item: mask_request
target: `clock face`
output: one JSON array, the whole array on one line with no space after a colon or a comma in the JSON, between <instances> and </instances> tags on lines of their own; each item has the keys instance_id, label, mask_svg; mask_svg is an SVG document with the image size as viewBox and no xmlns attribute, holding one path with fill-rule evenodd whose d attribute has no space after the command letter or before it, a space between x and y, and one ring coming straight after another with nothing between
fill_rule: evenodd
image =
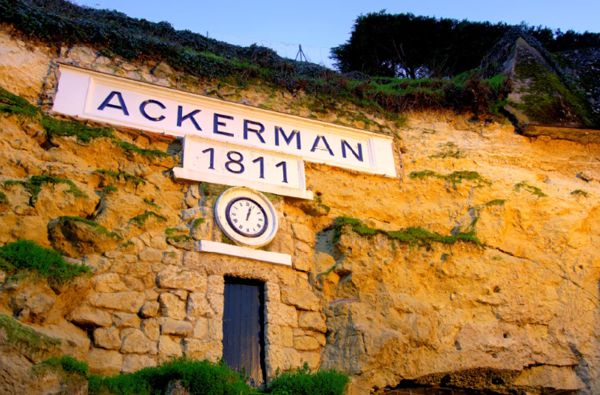
<instances>
[{"instance_id":1,"label":"clock face","mask_svg":"<svg viewBox=\"0 0 600 395\"><path fill-rule=\"evenodd\" d=\"M271 242L277 233L278 225L278 218L277 213L272 203L266 196L259 192L245 187L233 187L223 192L219 197L215 203L215 218L217 223L224 235L237 244L253 248L257 248L265 245Z\"/></svg>"},{"instance_id":2,"label":"clock face","mask_svg":"<svg viewBox=\"0 0 600 395\"><path fill-rule=\"evenodd\" d=\"M261 235L267 230L268 224L268 218L265 210L259 203L252 199L245 197L240 197L230 201L226 208L225 213L227 221L234 231L246 237L257 237Z\"/></svg>"}]
</instances>

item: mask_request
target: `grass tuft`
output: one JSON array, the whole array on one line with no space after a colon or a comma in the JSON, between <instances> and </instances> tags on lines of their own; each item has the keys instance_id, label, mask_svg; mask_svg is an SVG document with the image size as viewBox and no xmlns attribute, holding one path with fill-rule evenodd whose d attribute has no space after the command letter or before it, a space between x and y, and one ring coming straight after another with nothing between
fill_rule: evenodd
<instances>
[{"instance_id":1,"label":"grass tuft","mask_svg":"<svg viewBox=\"0 0 600 395\"><path fill-rule=\"evenodd\" d=\"M76 216L63 216L58 218L59 223L63 224L67 222L80 222L85 224L91 227L96 233L113 238L121 240L123 238L118 234L116 232L110 231L103 226L94 221L84 218Z\"/></svg>"},{"instance_id":2,"label":"grass tuft","mask_svg":"<svg viewBox=\"0 0 600 395\"><path fill-rule=\"evenodd\" d=\"M351 227L352 231L362 236L372 236L377 234L381 234L385 235L391 239L413 246L425 247L430 248L432 243L453 244L460 241L472 243L481 246L482 244L477 237L474 230L463 232L456 232L450 235L442 235L436 232L432 232L419 227L409 227L394 231L387 231L368 227L359 220L355 218L347 217L337 217L333 225L335 232L333 240L335 244L339 241L343 227L347 225Z\"/></svg>"},{"instance_id":3,"label":"grass tuft","mask_svg":"<svg viewBox=\"0 0 600 395\"><path fill-rule=\"evenodd\" d=\"M34 175L25 180L6 180L3 184L4 187L9 187L13 185L21 185L28 191L31 196L29 202L29 206L34 206L44 184L64 184L69 186L69 188L66 192L78 197L87 197L87 195L78 188L73 181L66 179L49 175Z\"/></svg>"},{"instance_id":4,"label":"grass tuft","mask_svg":"<svg viewBox=\"0 0 600 395\"><path fill-rule=\"evenodd\" d=\"M117 181L124 181L127 183L131 183L137 186L147 183L143 178L126 172L109 170L107 169L98 169L94 171L94 172L100 175L111 178Z\"/></svg>"},{"instance_id":5,"label":"grass tuft","mask_svg":"<svg viewBox=\"0 0 600 395\"><path fill-rule=\"evenodd\" d=\"M41 123L49 137L58 136L72 136L76 137L78 141L87 143L94 139L102 137L113 137L113 129L102 127L103 128L89 126L81 122L57 119L46 116L42 116Z\"/></svg>"},{"instance_id":6,"label":"grass tuft","mask_svg":"<svg viewBox=\"0 0 600 395\"><path fill-rule=\"evenodd\" d=\"M60 285L67 282L80 275L91 272L91 268L87 266L68 263L64 259L58 252L50 248L45 248L30 240L19 240L0 247L0 268L11 275L21 271L31 271L36 273L47 279L51 285Z\"/></svg>"},{"instance_id":7,"label":"grass tuft","mask_svg":"<svg viewBox=\"0 0 600 395\"><path fill-rule=\"evenodd\" d=\"M412 172L409 175L410 178L415 179L422 179L432 177L444 180L450 183L455 187L458 184L462 183L463 180L473 182L478 187L485 185L489 185L492 183L483 177L476 171L457 171L447 174L440 174L431 170L424 170L420 171Z\"/></svg>"},{"instance_id":8,"label":"grass tuft","mask_svg":"<svg viewBox=\"0 0 600 395\"><path fill-rule=\"evenodd\" d=\"M333 370L311 373L305 363L304 367L290 372L286 372L278 375L268 384L267 393L278 395L286 395L290 394L297 395L343 395L349 380L348 376Z\"/></svg>"},{"instance_id":9,"label":"grass tuft","mask_svg":"<svg viewBox=\"0 0 600 395\"><path fill-rule=\"evenodd\" d=\"M141 227L145 224L147 220L151 218L155 218L157 221L164 222L166 221L166 217L163 216L153 211L147 210L141 214L134 217L129 220L129 222Z\"/></svg>"},{"instance_id":10,"label":"grass tuft","mask_svg":"<svg viewBox=\"0 0 600 395\"><path fill-rule=\"evenodd\" d=\"M144 149L137 146L131 143L122 140L118 140L114 139L113 142L118 146L124 150L128 154L137 154L144 157L149 158L162 158L171 156L166 152L162 151L153 149Z\"/></svg>"},{"instance_id":11,"label":"grass tuft","mask_svg":"<svg viewBox=\"0 0 600 395\"><path fill-rule=\"evenodd\" d=\"M547 195L539 188L528 184L525 180L514 185L514 190L518 192L522 189L536 196L541 197L546 197Z\"/></svg>"}]
</instances>

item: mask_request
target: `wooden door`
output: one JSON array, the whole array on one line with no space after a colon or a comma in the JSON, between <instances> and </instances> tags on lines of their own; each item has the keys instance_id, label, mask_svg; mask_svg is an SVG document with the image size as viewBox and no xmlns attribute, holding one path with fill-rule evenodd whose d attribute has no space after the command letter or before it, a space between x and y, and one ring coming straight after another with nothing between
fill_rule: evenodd
<instances>
[{"instance_id":1,"label":"wooden door","mask_svg":"<svg viewBox=\"0 0 600 395\"><path fill-rule=\"evenodd\" d=\"M223 359L232 368L245 374L253 385L261 385L265 380L264 341L264 284L260 282L231 278L225 278L223 332Z\"/></svg>"}]
</instances>

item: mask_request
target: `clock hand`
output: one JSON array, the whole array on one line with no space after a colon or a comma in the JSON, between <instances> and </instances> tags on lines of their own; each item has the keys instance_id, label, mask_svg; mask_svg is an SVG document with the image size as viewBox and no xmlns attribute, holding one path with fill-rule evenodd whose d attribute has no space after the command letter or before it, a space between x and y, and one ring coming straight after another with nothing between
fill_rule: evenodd
<instances>
[{"instance_id":1,"label":"clock hand","mask_svg":"<svg viewBox=\"0 0 600 395\"><path fill-rule=\"evenodd\" d=\"M247 214L246 219L246 221L248 221L253 207L250 207Z\"/></svg>"}]
</instances>

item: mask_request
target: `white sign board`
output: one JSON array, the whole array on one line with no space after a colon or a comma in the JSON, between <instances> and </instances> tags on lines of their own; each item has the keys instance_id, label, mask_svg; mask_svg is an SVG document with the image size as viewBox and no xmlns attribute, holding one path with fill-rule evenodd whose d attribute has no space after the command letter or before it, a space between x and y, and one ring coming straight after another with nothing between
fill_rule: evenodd
<instances>
[{"instance_id":1,"label":"white sign board","mask_svg":"<svg viewBox=\"0 0 600 395\"><path fill-rule=\"evenodd\" d=\"M183 168L174 168L174 177L235 186L250 186L261 191L307 199L312 199L312 192L306 191L304 168L304 163L301 158L278 153L259 150L200 138L193 136L186 136L184 142Z\"/></svg>"},{"instance_id":2,"label":"white sign board","mask_svg":"<svg viewBox=\"0 0 600 395\"><path fill-rule=\"evenodd\" d=\"M251 150L270 151L301 158L308 161L327 164L369 173L396 177L391 137L309 119L284 114L179 91L64 65L61 65L58 87L52 111L67 115L176 136L194 136L209 140L246 147Z\"/></svg>"}]
</instances>

